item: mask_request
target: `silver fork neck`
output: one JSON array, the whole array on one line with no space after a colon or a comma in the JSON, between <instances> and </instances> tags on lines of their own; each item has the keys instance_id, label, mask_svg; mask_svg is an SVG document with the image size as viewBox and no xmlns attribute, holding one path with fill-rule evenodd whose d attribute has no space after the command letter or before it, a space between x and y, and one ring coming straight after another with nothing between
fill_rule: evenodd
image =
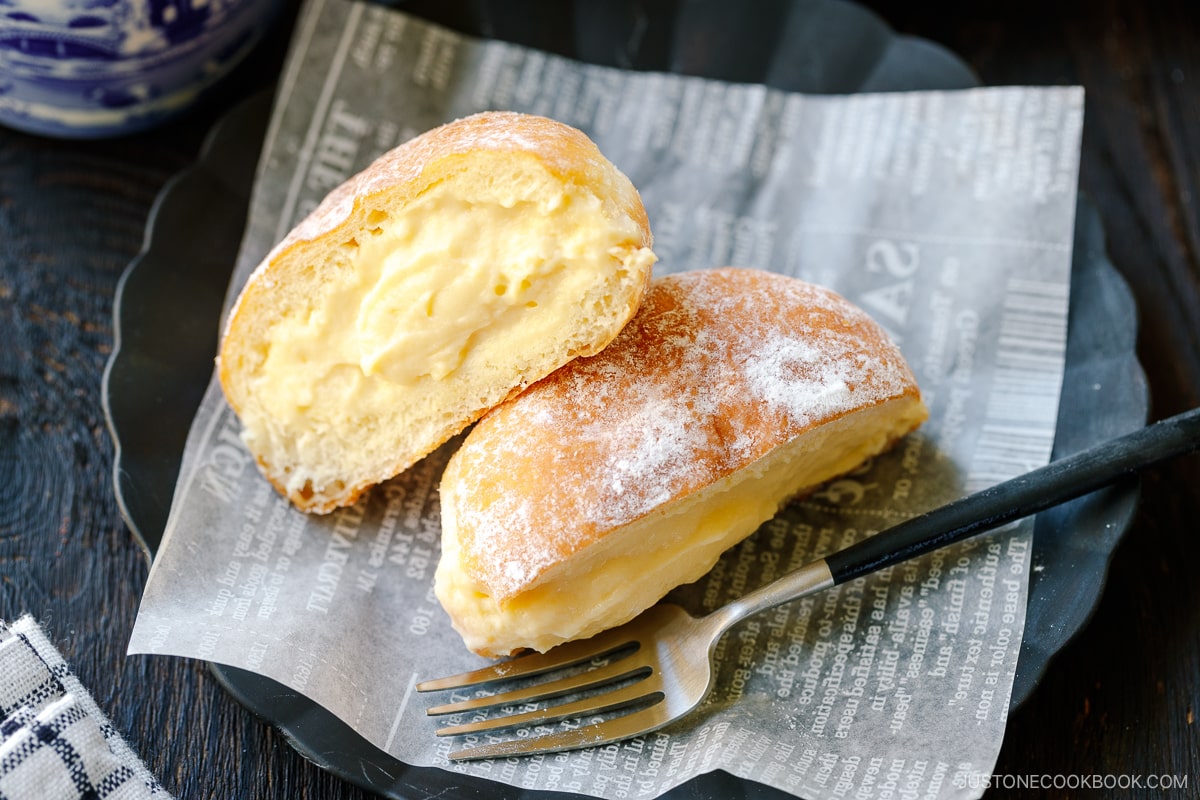
<instances>
[{"instance_id":1,"label":"silver fork neck","mask_svg":"<svg viewBox=\"0 0 1200 800\"><path fill-rule=\"evenodd\" d=\"M707 615L704 619L705 623L712 626L715 633L722 633L746 618L784 603L833 587L835 581L825 560L819 559L803 566L766 585L744 595Z\"/></svg>"}]
</instances>

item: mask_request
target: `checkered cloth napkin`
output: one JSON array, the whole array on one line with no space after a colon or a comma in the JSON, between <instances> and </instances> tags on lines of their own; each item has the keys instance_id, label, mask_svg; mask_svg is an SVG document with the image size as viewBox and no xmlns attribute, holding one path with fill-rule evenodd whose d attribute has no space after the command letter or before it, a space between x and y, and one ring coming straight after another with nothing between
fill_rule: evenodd
<instances>
[{"instance_id":1,"label":"checkered cloth napkin","mask_svg":"<svg viewBox=\"0 0 1200 800\"><path fill-rule=\"evenodd\" d=\"M0 622L0 800L140 800L144 798L171 800L168 795L103 714L33 618L26 615L10 625Z\"/></svg>"}]
</instances>

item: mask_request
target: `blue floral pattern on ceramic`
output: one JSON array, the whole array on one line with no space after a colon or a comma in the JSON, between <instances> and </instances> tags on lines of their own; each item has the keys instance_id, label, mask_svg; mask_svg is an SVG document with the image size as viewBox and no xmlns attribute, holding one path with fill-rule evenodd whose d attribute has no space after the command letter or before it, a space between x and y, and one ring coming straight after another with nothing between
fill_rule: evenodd
<instances>
[{"instance_id":1,"label":"blue floral pattern on ceramic","mask_svg":"<svg viewBox=\"0 0 1200 800\"><path fill-rule=\"evenodd\" d=\"M42 134L72 137L112 136L149 127L186 108L205 90L230 71L254 46L274 19L281 0L0 0L0 124Z\"/></svg>"}]
</instances>

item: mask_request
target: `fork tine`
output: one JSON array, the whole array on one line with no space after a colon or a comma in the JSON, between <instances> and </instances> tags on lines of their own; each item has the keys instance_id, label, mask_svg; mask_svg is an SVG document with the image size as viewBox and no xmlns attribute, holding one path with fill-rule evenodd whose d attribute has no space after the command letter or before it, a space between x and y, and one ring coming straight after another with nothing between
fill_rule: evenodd
<instances>
[{"instance_id":1,"label":"fork tine","mask_svg":"<svg viewBox=\"0 0 1200 800\"><path fill-rule=\"evenodd\" d=\"M660 702L663 696L661 690L656 686L646 687L643 679L614 691L608 691L569 702L521 713L496 717L442 728L435 733L439 736L451 736L528 726L612 711L647 702Z\"/></svg>"},{"instance_id":2,"label":"fork tine","mask_svg":"<svg viewBox=\"0 0 1200 800\"><path fill-rule=\"evenodd\" d=\"M449 754L451 761L461 761L556 752L598 746L638 736L657 729L673 720L667 704L661 700L655 704L623 716L569 730L543 736L517 739L470 748Z\"/></svg>"},{"instance_id":3,"label":"fork tine","mask_svg":"<svg viewBox=\"0 0 1200 800\"><path fill-rule=\"evenodd\" d=\"M624 647L637 644L617 627L588 639L574 641L559 645L545 653L534 653L479 669L443 678L424 681L417 684L415 688L420 692L434 691L480 685L502 680L535 676L553 670L572 666L608 655Z\"/></svg>"},{"instance_id":4,"label":"fork tine","mask_svg":"<svg viewBox=\"0 0 1200 800\"><path fill-rule=\"evenodd\" d=\"M522 688L483 697L431 707L425 712L430 716L443 715L556 698L570 693L596 687L649 671L649 667L639 660L630 663L628 655L599 668Z\"/></svg>"}]
</instances>

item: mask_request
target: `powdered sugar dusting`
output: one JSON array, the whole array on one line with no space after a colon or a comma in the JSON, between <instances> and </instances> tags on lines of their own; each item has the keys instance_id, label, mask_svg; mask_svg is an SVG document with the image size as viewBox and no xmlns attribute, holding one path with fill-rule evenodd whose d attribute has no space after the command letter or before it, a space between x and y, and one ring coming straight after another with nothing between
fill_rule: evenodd
<instances>
[{"instance_id":1,"label":"powdered sugar dusting","mask_svg":"<svg viewBox=\"0 0 1200 800\"><path fill-rule=\"evenodd\" d=\"M831 359L809 341L780 336L776 341L749 356L743 370L747 390L755 397L772 408L781 410L793 424L806 425L843 413L865 398L860 393L856 394L851 385L870 364L870 360L852 355L844 359Z\"/></svg>"},{"instance_id":2,"label":"powdered sugar dusting","mask_svg":"<svg viewBox=\"0 0 1200 800\"><path fill-rule=\"evenodd\" d=\"M690 494L747 465L816 424L912 390L913 378L897 348L864 313L830 292L785 276L754 270L724 269L681 273L656 280L641 311L610 346L596 356L573 362L485 417L455 455L452 501L466 561L477 566L475 577L500 599L518 594L556 562L601 537L608 530L635 520L669 501Z\"/></svg>"}]
</instances>

